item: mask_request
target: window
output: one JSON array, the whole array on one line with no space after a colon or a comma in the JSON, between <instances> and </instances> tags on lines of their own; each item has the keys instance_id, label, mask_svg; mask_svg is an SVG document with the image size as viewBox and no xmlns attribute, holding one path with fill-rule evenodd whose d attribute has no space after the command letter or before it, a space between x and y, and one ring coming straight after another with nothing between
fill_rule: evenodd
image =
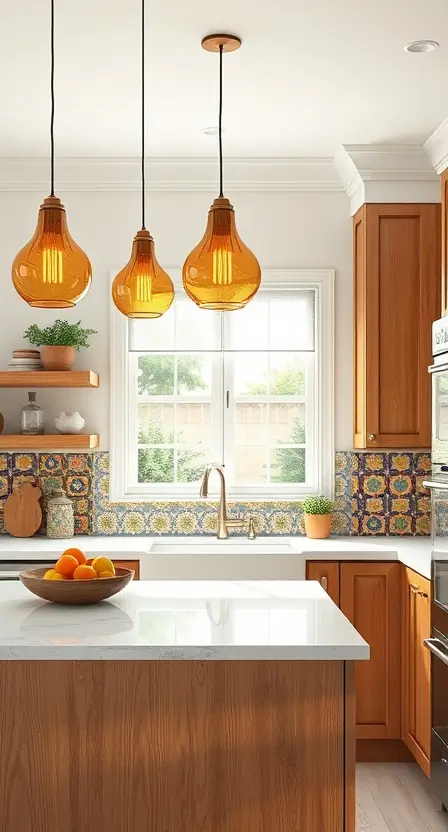
<instances>
[{"instance_id":1,"label":"window","mask_svg":"<svg viewBox=\"0 0 448 832\"><path fill-rule=\"evenodd\" d=\"M178 285L174 304L166 315L154 321L129 320L112 310L112 400L111 499L178 499L195 497L205 464L215 461L225 464L228 493L234 497L262 499L293 499L307 493L333 490L333 272L317 271L264 272L262 288L246 308L229 314L200 311Z\"/></svg>"}]
</instances>

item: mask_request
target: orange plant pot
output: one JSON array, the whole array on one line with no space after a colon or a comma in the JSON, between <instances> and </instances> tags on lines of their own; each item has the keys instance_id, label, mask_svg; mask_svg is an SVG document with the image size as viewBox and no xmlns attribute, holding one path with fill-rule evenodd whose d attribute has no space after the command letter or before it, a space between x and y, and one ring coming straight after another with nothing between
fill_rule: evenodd
<instances>
[{"instance_id":1,"label":"orange plant pot","mask_svg":"<svg viewBox=\"0 0 448 832\"><path fill-rule=\"evenodd\" d=\"M304 513L304 524L307 537L311 539L324 539L329 537L331 531L332 521L332 514L321 515Z\"/></svg>"},{"instance_id":2,"label":"orange plant pot","mask_svg":"<svg viewBox=\"0 0 448 832\"><path fill-rule=\"evenodd\" d=\"M41 359L44 369L50 371L70 371L73 365L75 357L75 351L73 347L69 346L43 346L41 349Z\"/></svg>"}]
</instances>

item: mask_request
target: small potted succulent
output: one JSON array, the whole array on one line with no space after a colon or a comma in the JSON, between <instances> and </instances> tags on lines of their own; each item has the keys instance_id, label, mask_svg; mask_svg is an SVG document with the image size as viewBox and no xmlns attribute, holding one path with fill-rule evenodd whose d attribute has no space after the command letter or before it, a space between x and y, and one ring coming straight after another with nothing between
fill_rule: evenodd
<instances>
[{"instance_id":1,"label":"small potted succulent","mask_svg":"<svg viewBox=\"0 0 448 832\"><path fill-rule=\"evenodd\" d=\"M69 371L74 363L75 354L80 348L89 346L88 340L91 335L96 334L95 330L81 328L81 320L74 324L58 319L51 326L41 329L35 324L31 325L23 335L31 344L41 347L41 358L44 369L54 371Z\"/></svg>"},{"instance_id":2,"label":"small potted succulent","mask_svg":"<svg viewBox=\"0 0 448 832\"><path fill-rule=\"evenodd\" d=\"M302 503L305 531L308 538L317 539L321 539L328 538L331 531L333 502L325 496L320 495L307 497Z\"/></svg>"}]
</instances>

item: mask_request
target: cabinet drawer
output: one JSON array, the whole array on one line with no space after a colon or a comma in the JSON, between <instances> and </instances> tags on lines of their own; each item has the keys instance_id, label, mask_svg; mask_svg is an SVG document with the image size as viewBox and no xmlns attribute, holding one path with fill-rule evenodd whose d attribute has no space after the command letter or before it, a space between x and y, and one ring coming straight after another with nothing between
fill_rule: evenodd
<instances>
[{"instance_id":1,"label":"cabinet drawer","mask_svg":"<svg viewBox=\"0 0 448 832\"><path fill-rule=\"evenodd\" d=\"M135 574L134 575L134 580L140 580L140 562L135 560L113 560L115 566L116 566L134 570Z\"/></svg>"}]
</instances>

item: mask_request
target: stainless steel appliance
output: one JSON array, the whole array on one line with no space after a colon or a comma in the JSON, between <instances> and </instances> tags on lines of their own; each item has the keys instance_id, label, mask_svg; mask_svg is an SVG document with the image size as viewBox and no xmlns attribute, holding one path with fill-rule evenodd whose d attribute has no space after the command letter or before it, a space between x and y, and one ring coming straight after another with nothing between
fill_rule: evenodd
<instances>
[{"instance_id":1,"label":"stainless steel appliance","mask_svg":"<svg viewBox=\"0 0 448 832\"><path fill-rule=\"evenodd\" d=\"M444 807L448 807L448 317L433 323L433 363L429 370L432 377L432 441L431 445L432 475L423 483L430 489L432 514L432 578L431 637L425 640L425 646L431 651L432 726L431 743L431 782Z\"/></svg>"},{"instance_id":2,"label":"stainless steel appliance","mask_svg":"<svg viewBox=\"0 0 448 832\"><path fill-rule=\"evenodd\" d=\"M439 561L433 573L435 584L439 584L438 601L434 595L432 607L432 631L431 638L425 640L425 644L431 652L432 656L431 664L432 670L432 714L431 759L430 779L436 793L444 806L448 808L448 591L448 561Z\"/></svg>"},{"instance_id":3,"label":"stainless steel appliance","mask_svg":"<svg viewBox=\"0 0 448 832\"><path fill-rule=\"evenodd\" d=\"M0 581L11 580L19 580L19 573L26 570L40 568L50 568L54 567L54 558L52 562L48 561L36 562L38 561L0 561Z\"/></svg>"}]
</instances>

